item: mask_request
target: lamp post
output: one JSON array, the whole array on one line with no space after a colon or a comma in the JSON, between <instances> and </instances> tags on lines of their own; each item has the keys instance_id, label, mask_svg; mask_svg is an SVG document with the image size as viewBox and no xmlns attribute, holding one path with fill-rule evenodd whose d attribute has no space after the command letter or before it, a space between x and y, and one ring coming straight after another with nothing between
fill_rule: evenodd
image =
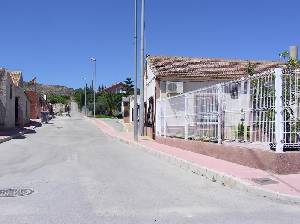
<instances>
[{"instance_id":1,"label":"lamp post","mask_svg":"<svg viewBox=\"0 0 300 224\"><path fill-rule=\"evenodd\" d=\"M133 116L134 120L134 141L138 141L138 122L137 117L138 113L137 108L137 52L137 27L137 0L134 0L134 38L134 76L134 83L135 81L134 90L134 112Z\"/></svg>"},{"instance_id":2,"label":"lamp post","mask_svg":"<svg viewBox=\"0 0 300 224\"><path fill-rule=\"evenodd\" d=\"M145 116L144 113L145 109L144 108L144 73L145 69L144 54L144 43L145 37L144 39L145 27L145 0L140 0L142 1L141 10L141 59L140 57L141 63L141 81L140 100L140 135L143 136L144 134L144 120Z\"/></svg>"},{"instance_id":3,"label":"lamp post","mask_svg":"<svg viewBox=\"0 0 300 224\"><path fill-rule=\"evenodd\" d=\"M94 104L93 113L94 119L95 117L95 113L96 105L95 107L96 95L96 59L92 57L91 59L90 57L91 62L94 63L94 67L93 78L93 98L94 98L93 100Z\"/></svg>"}]
</instances>

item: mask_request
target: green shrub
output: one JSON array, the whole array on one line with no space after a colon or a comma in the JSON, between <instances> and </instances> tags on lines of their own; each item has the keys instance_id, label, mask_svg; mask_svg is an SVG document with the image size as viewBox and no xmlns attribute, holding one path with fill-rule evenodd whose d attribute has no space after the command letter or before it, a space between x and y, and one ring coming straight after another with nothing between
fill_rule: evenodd
<instances>
[{"instance_id":1,"label":"green shrub","mask_svg":"<svg viewBox=\"0 0 300 224\"><path fill-rule=\"evenodd\" d=\"M47 96L48 103L49 101L51 104L55 104L59 103L66 104L70 99L70 97L65 95L51 94Z\"/></svg>"}]
</instances>

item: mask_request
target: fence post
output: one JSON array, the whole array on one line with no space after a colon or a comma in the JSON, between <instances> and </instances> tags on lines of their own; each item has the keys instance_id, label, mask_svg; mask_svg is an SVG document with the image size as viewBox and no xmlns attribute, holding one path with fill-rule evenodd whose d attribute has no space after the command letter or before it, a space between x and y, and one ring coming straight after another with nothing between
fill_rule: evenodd
<instances>
[{"instance_id":1,"label":"fence post","mask_svg":"<svg viewBox=\"0 0 300 224\"><path fill-rule=\"evenodd\" d=\"M166 127L166 98L164 101L164 117L163 115L164 119L163 120L164 124L163 122L164 128L164 138L168 137L165 135L167 134Z\"/></svg>"},{"instance_id":2,"label":"fence post","mask_svg":"<svg viewBox=\"0 0 300 224\"><path fill-rule=\"evenodd\" d=\"M283 152L283 140L284 132L283 128L284 122L283 112L282 85L282 69L278 68L276 68L275 71L275 138L276 148L276 152L279 153Z\"/></svg>"},{"instance_id":3,"label":"fence post","mask_svg":"<svg viewBox=\"0 0 300 224\"><path fill-rule=\"evenodd\" d=\"M188 98L187 96L189 95L184 95L185 99L185 140L189 139L188 138L188 108L187 110L188 104Z\"/></svg>"},{"instance_id":4,"label":"fence post","mask_svg":"<svg viewBox=\"0 0 300 224\"><path fill-rule=\"evenodd\" d=\"M241 111L241 118L243 126L243 131L244 137L243 135L244 141L245 142L247 142L248 138L247 140L248 132L248 125L249 119L246 118L246 113L245 109L242 108ZM249 85L250 81L245 81L242 77L241 85L242 89L241 87L241 94L246 94L244 95L249 96L248 94L249 90ZM248 101L248 97L247 98ZM248 85L245 85L246 84Z\"/></svg>"},{"instance_id":5,"label":"fence post","mask_svg":"<svg viewBox=\"0 0 300 224\"><path fill-rule=\"evenodd\" d=\"M249 142L253 142L253 113L254 113L253 110L253 99L252 101L253 97L253 92L251 92L251 83L252 79L249 79L248 81L247 90L247 94L249 98L248 99L250 111L248 114L249 117L248 120L250 128L249 129Z\"/></svg>"},{"instance_id":6,"label":"fence post","mask_svg":"<svg viewBox=\"0 0 300 224\"><path fill-rule=\"evenodd\" d=\"M158 128L157 126L156 131L157 133L158 131L159 130L158 136L159 135L161 138L162 134L162 103L160 98L157 102L156 107L156 117L157 115L156 121L159 121L159 129Z\"/></svg>"},{"instance_id":7,"label":"fence post","mask_svg":"<svg viewBox=\"0 0 300 224\"><path fill-rule=\"evenodd\" d=\"M222 101L221 103L222 99L222 88L221 84L217 84L217 90L218 106L218 144L222 144Z\"/></svg>"}]
</instances>

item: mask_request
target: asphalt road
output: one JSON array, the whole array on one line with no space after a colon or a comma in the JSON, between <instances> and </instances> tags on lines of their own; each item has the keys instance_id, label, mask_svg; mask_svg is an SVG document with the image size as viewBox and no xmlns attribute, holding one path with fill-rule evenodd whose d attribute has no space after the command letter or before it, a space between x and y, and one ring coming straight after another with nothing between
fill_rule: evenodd
<instances>
[{"instance_id":1,"label":"asphalt road","mask_svg":"<svg viewBox=\"0 0 300 224\"><path fill-rule=\"evenodd\" d=\"M0 223L11 224L51 224L128 223L215 223L250 223L281 223L300 223L300 206L274 201L224 187L171 165L133 147L106 136L88 121L73 113L72 117L58 118L37 129L37 133L29 134L23 139L15 139L0 145L0 189L15 188L29 188L34 190L33 194L21 197L0 197Z\"/></svg>"}]
</instances>

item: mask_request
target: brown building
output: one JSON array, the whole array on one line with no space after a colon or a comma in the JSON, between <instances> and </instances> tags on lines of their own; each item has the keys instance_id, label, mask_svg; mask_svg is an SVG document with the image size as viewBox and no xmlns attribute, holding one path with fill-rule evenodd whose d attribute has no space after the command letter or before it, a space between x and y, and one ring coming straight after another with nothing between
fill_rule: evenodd
<instances>
[{"instance_id":1,"label":"brown building","mask_svg":"<svg viewBox=\"0 0 300 224\"><path fill-rule=\"evenodd\" d=\"M37 119L41 118L41 113L43 106L47 105L46 104L46 102L42 96L38 93L34 91L27 91L25 92L29 100L30 104L30 119Z\"/></svg>"},{"instance_id":2,"label":"brown building","mask_svg":"<svg viewBox=\"0 0 300 224\"><path fill-rule=\"evenodd\" d=\"M123 89L124 85L121 81L120 83L118 83L114 84L109 87L108 87L103 90L104 92L113 93L124 93Z\"/></svg>"}]
</instances>

